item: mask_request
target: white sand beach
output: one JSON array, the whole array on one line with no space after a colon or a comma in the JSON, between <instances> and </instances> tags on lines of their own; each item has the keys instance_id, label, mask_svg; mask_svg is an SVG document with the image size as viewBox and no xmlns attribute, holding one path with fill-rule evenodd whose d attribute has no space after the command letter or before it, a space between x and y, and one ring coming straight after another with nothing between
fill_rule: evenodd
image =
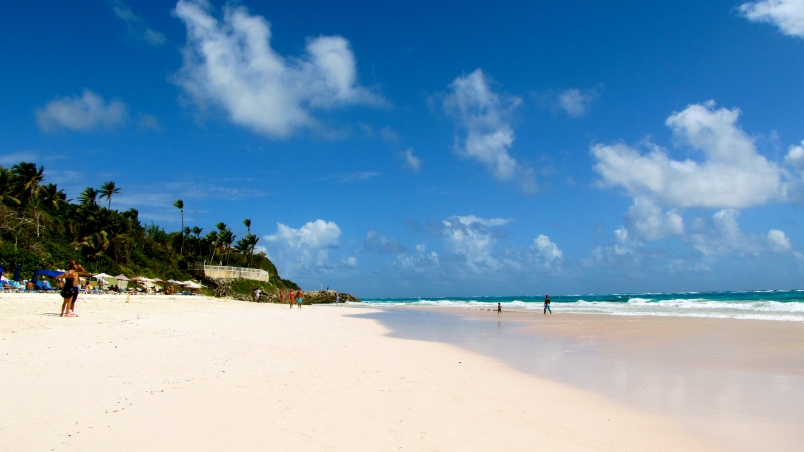
<instances>
[{"instance_id":1,"label":"white sand beach","mask_svg":"<svg viewBox=\"0 0 804 452\"><path fill-rule=\"evenodd\" d=\"M428 450L433 451L543 450L558 451L617 450L643 451L723 450L709 440L695 435L673 419L621 404L604 395L526 374L496 360L447 344L388 337L389 330L376 321L353 316L370 310L328 306L306 306L300 310L278 305L228 301L199 297L135 296L126 304L124 296L81 296L77 304L78 319L57 317L61 301L56 295L4 294L0 298L0 379L5 389L0 405L0 444L8 451L275 450L317 450L368 451Z\"/></svg>"}]
</instances>

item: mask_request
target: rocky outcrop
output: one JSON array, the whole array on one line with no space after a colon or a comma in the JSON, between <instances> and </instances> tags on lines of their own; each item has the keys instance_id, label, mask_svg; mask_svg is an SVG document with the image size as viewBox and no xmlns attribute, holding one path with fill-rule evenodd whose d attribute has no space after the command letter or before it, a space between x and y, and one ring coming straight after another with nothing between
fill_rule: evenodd
<instances>
[{"instance_id":1,"label":"rocky outcrop","mask_svg":"<svg viewBox=\"0 0 804 452\"><path fill-rule=\"evenodd\" d=\"M350 294L342 293L332 290L326 290L322 291L315 291L303 292L303 305L313 304L334 303L336 295L339 295L340 302L360 302L361 300ZM261 294L259 302L267 302L278 303L279 301L278 293Z\"/></svg>"}]
</instances>

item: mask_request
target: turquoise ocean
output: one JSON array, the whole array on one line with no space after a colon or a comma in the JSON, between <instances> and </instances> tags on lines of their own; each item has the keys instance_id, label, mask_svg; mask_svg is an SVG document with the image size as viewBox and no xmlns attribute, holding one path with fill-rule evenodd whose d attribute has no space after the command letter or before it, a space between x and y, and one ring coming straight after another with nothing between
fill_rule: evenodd
<instances>
[{"instance_id":1,"label":"turquoise ocean","mask_svg":"<svg viewBox=\"0 0 804 452\"><path fill-rule=\"evenodd\" d=\"M551 306L554 313L603 314L626 316L668 316L722 318L804 322L804 290L767 290L759 291L614 294L562 295L551 296ZM497 303L501 303L504 310L542 311L544 295L535 296L485 297L403 298L386 298L364 299L364 304L388 307L416 306L473 309L496 309Z\"/></svg>"}]
</instances>

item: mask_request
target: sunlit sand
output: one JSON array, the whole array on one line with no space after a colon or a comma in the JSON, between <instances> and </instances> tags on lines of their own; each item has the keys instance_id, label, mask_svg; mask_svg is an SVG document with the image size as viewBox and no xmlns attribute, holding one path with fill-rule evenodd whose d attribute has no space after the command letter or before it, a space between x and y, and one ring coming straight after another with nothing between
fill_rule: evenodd
<instances>
[{"instance_id":1,"label":"sunlit sand","mask_svg":"<svg viewBox=\"0 0 804 452\"><path fill-rule=\"evenodd\" d=\"M619 402L606 395L532 375L489 356L445 343L392 337L390 328L364 316L378 310L315 305L291 310L287 306L230 301L200 297L135 296L127 304L124 296L79 296L76 319L57 317L60 300L56 295L4 294L0 300L0 378L6 390L0 406L0 442L5 450L137 450L440 450L444 451L533 450L720 450L717 443L694 433L675 419Z\"/></svg>"}]
</instances>

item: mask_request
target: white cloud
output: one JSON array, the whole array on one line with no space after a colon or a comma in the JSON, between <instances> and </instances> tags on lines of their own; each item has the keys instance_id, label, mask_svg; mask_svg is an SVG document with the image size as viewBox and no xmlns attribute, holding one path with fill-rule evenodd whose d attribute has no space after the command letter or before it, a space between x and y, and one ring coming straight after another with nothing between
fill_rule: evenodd
<instances>
[{"instance_id":1,"label":"white cloud","mask_svg":"<svg viewBox=\"0 0 804 452\"><path fill-rule=\"evenodd\" d=\"M502 219L485 219L471 216L453 216L446 219L442 222L445 241L448 250L464 260L465 267L473 273L480 273L492 269L500 268L500 262L493 254L493 247L497 240L492 228L507 224L510 220Z\"/></svg>"},{"instance_id":2,"label":"white cloud","mask_svg":"<svg viewBox=\"0 0 804 452\"><path fill-rule=\"evenodd\" d=\"M804 38L804 1L800 0L765 0L761 1L744 3L739 7L739 11L748 19L755 22L763 22L772 24L777 26L784 34Z\"/></svg>"},{"instance_id":3,"label":"white cloud","mask_svg":"<svg viewBox=\"0 0 804 452\"><path fill-rule=\"evenodd\" d=\"M398 142L399 138L398 134L392 129L389 127L384 127L380 129L380 135L382 139L388 142Z\"/></svg>"},{"instance_id":4,"label":"white cloud","mask_svg":"<svg viewBox=\"0 0 804 452\"><path fill-rule=\"evenodd\" d=\"M336 174L331 176L323 177L322 180L329 180L333 179L340 183L352 183L364 181L372 178L380 176L382 173L370 171L364 171L362 172L357 172Z\"/></svg>"},{"instance_id":5,"label":"white cloud","mask_svg":"<svg viewBox=\"0 0 804 452\"><path fill-rule=\"evenodd\" d=\"M796 170L800 172L804 172L804 141L802 141L801 145L797 146L791 146L788 153L785 157L785 162L793 166Z\"/></svg>"},{"instance_id":6,"label":"white cloud","mask_svg":"<svg viewBox=\"0 0 804 452\"><path fill-rule=\"evenodd\" d=\"M643 244L631 236L627 228L623 227L614 231L615 241L612 246L599 246L593 249L589 258L582 260L582 263L587 266L632 266L637 265L642 261L644 248Z\"/></svg>"},{"instance_id":7,"label":"white cloud","mask_svg":"<svg viewBox=\"0 0 804 452\"><path fill-rule=\"evenodd\" d=\"M420 244L415 246L415 253L404 253L399 255L394 262L395 265L404 269L411 270L417 273L424 273L435 268L439 267L440 264L438 255L435 251L427 252L426 248L426 244Z\"/></svg>"},{"instance_id":8,"label":"white cloud","mask_svg":"<svg viewBox=\"0 0 804 452\"><path fill-rule=\"evenodd\" d=\"M405 157L405 162L408 167L417 172L420 168L423 160L416 156L413 151L413 148L408 148L403 154L404 159Z\"/></svg>"},{"instance_id":9,"label":"white cloud","mask_svg":"<svg viewBox=\"0 0 804 452\"><path fill-rule=\"evenodd\" d=\"M570 117L580 117L586 114L592 102L596 97L598 93L594 90L588 90L582 91L578 89L569 89L562 92L558 95L558 106L567 113Z\"/></svg>"},{"instance_id":10,"label":"white cloud","mask_svg":"<svg viewBox=\"0 0 804 452\"><path fill-rule=\"evenodd\" d=\"M758 255L769 252L782 253L792 251L791 243L783 231L775 229L770 230L766 235L749 234L742 232L737 222L739 212L733 209L725 209L715 213L710 219L704 218L695 219L692 224L692 230L687 239L695 248L706 256L725 256L735 253L742 255Z\"/></svg>"},{"instance_id":11,"label":"white cloud","mask_svg":"<svg viewBox=\"0 0 804 452\"><path fill-rule=\"evenodd\" d=\"M288 137L296 128L317 126L317 122L311 112L316 109L323 110L358 104L377 106L387 104L382 97L357 84L357 74L355 57L347 40L339 36L322 36L308 39L305 53L301 58L280 56L270 45L271 34L270 23L260 16L250 15L246 8L229 4L224 7L223 21L219 21L210 14L208 4L202 0L179 0L174 12L187 26L187 42L184 52L184 64L175 81L189 93L200 106L210 103L223 107L229 114L231 121L270 137Z\"/></svg>"},{"instance_id":12,"label":"white cloud","mask_svg":"<svg viewBox=\"0 0 804 452\"><path fill-rule=\"evenodd\" d=\"M308 222L299 228L295 229L281 223L277 223L277 232L264 237L268 256L282 271L291 276L305 276L318 273L331 271L333 267L329 261L329 249L337 247L342 232L336 223L318 219L312 222Z\"/></svg>"},{"instance_id":13,"label":"white cloud","mask_svg":"<svg viewBox=\"0 0 804 452\"><path fill-rule=\"evenodd\" d=\"M401 245L393 238L388 238L375 229L368 231L364 240L364 247L366 250L381 253L399 254L405 251L405 247Z\"/></svg>"},{"instance_id":14,"label":"white cloud","mask_svg":"<svg viewBox=\"0 0 804 452\"><path fill-rule=\"evenodd\" d=\"M143 41L152 46L163 44L166 40L164 35L147 27L143 18L135 13L121 0L106 0L116 17L125 23L127 27L129 35L136 39Z\"/></svg>"},{"instance_id":15,"label":"white cloud","mask_svg":"<svg viewBox=\"0 0 804 452\"><path fill-rule=\"evenodd\" d=\"M534 239L534 243L531 247L532 252L535 254L536 260L544 266L549 268L555 263L560 262L563 258L563 253L556 244L551 241L548 236L541 234Z\"/></svg>"},{"instance_id":16,"label":"white cloud","mask_svg":"<svg viewBox=\"0 0 804 452\"><path fill-rule=\"evenodd\" d=\"M76 96L66 97L54 100L35 112L39 127L46 131L53 131L63 128L78 131L87 131L102 128L111 129L125 124L128 119L127 106L117 98L107 102L103 98L89 90L85 89L80 97Z\"/></svg>"},{"instance_id":17,"label":"white cloud","mask_svg":"<svg viewBox=\"0 0 804 452\"><path fill-rule=\"evenodd\" d=\"M684 232L684 225L683 218L674 210L664 212L651 201L644 198L635 198L633 204L629 209L625 216L626 224L627 229L643 240L650 241L660 240L669 235L682 235Z\"/></svg>"},{"instance_id":18,"label":"white cloud","mask_svg":"<svg viewBox=\"0 0 804 452\"><path fill-rule=\"evenodd\" d=\"M669 117L666 122L680 143L688 145L703 154L704 162L672 160L662 148L650 145L650 151L645 155L624 144L594 145L590 150L597 161L594 168L602 177L605 185L624 187L633 198L648 198L665 207L692 208L741 208L762 205L773 199L781 199L781 170L757 152L752 139L736 126L739 109L714 109L714 103L710 101L705 104L690 105L684 110Z\"/></svg>"},{"instance_id":19,"label":"white cloud","mask_svg":"<svg viewBox=\"0 0 804 452\"><path fill-rule=\"evenodd\" d=\"M28 151L23 151L21 152L16 152L5 154L0 155L0 165L13 165L17 164L21 162L35 162L39 159L40 155L38 152Z\"/></svg>"},{"instance_id":20,"label":"white cloud","mask_svg":"<svg viewBox=\"0 0 804 452\"><path fill-rule=\"evenodd\" d=\"M791 243L789 239L782 230L773 229L768 232L767 236L767 240L770 247L772 251L779 253L790 251L792 248Z\"/></svg>"},{"instance_id":21,"label":"white cloud","mask_svg":"<svg viewBox=\"0 0 804 452\"><path fill-rule=\"evenodd\" d=\"M533 192L537 188L533 171L522 166L508 153L515 139L515 134L510 124L509 114L522 103L521 98L510 96L502 96L491 91L482 70L478 69L468 75L457 77L450 85L450 93L442 100L445 111L456 119L460 127L466 131L466 136L462 138L456 137L456 148L459 155L476 160L484 164L498 180L517 180L526 192Z\"/></svg>"},{"instance_id":22,"label":"white cloud","mask_svg":"<svg viewBox=\"0 0 804 452\"><path fill-rule=\"evenodd\" d=\"M783 161L794 169L785 185L785 191L787 196L792 202L801 203L804 199L804 140L800 146L791 146Z\"/></svg>"}]
</instances>

